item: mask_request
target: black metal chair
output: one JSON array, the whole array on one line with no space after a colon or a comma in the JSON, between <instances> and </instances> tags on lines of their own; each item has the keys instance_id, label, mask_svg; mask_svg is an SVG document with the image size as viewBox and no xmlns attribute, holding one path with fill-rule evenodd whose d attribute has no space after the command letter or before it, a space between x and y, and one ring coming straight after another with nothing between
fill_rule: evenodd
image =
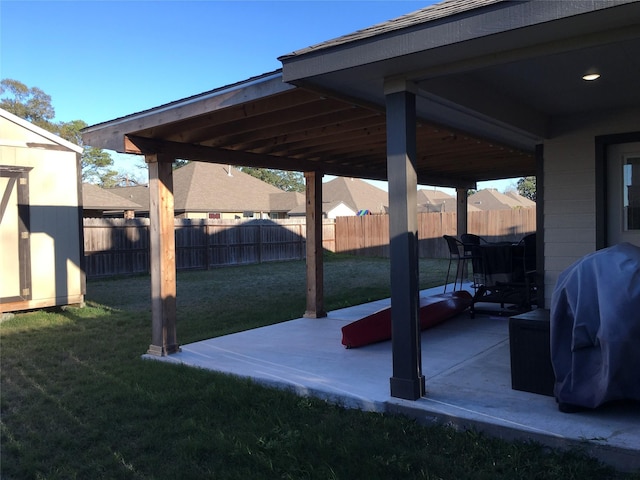
<instances>
[{"instance_id":1,"label":"black metal chair","mask_svg":"<svg viewBox=\"0 0 640 480\"><path fill-rule=\"evenodd\" d=\"M455 237L447 235L443 235L443 237L447 243L449 254L449 263L444 289L444 294L446 292L449 281L450 272L451 266L454 261L456 262L456 270L454 282L454 291L456 291L456 287L459 277L460 279L460 289L462 289L463 271L465 262L472 259L472 254L465 254L464 244Z\"/></svg>"},{"instance_id":2,"label":"black metal chair","mask_svg":"<svg viewBox=\"0 0 640 480\"><path fill-rule=\"evenodd\" d=\"M474 234L466 233L460 236L460 240L465 246L469 246L485 244L490 243L480 236ZM464 249L466 250L471 251L471 247Z\"/></svg>"},{"instance_id":3,"label":"black metal chair","mask_svg":"<svg viewBox=\"0 0 640 480\"><path fill-rule=\"evenodd\" d=\"M477 268L475 268L478 262L477 251L473 247L485 244L489 244L489 242L483 238L475 234L465 233L460 236L460 239L463 244L463 250L465 256L471 259L471 263L473 268L473 282L472 286L476 292L478 286L478 281L476 278L476 273Z\"/></svg>"},{"instance_id":4,"label":"black metal chair","mask_svg":"<svg viewBox=\"0 0 640 480\"><path fill-rule=\"evenodd\" d=\"M517 276L516 281L524 283L526 303L529 307L533 304L537 304L537 282L536 247L536 233L524 236L518 243L518 254L514 256L514 272Z\"/></svg>"}]
</instances>

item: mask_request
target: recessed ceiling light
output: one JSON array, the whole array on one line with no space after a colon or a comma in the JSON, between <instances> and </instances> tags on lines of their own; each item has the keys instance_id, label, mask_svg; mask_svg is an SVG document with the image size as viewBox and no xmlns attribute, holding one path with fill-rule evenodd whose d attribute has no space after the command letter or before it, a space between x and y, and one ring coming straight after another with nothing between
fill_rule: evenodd
<instances>
[{"instance_id":1,"label":"recessed ceiling light","mask_svg":"<svg viewBox=\"0 0 640 480\"><path fill-rule=\"evenodd\" d=\"M586 81L592 81L596 80L600 78L600 74L596 73L590 73L583 76L582 79Z\"/></svg>"}]
</instances>

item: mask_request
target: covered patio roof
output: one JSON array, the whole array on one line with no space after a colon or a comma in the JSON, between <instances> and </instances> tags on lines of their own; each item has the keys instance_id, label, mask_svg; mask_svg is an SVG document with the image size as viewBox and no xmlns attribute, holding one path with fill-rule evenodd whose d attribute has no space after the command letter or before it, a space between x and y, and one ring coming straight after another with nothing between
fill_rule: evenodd
<instances>
[{"instance_id":1,"label":"covered patio roof","mask_svg":"<svg viewBox=\"0 0 640 480\"><path fill-rule=\"evenodd\" d=\"M405 16L280 58L284 69L87 128L83 133L84 142L95 147L145 155L150 177L153 342L149 352L163 356L179 350L175 334L175 251L173 231L173 181L170 162L179 159L304 171L307 183L307 314L323 317L321 211L321 177L325 174L389 180L393 351L392 396L416 400L424 393L417 315L418 294L416 189L418 184L457 187L458 234L466 231L466 189L475 187L477 181L533 175L538 177L539 206L543 207L543 142L576 127L580 119L614 109L618 112L640 106L640 89L636 88L640 71L640 2L631 0L596 0L588 2L546 1L448 0ZM543 276L544 234L541 207L538 212L538 274ZM584 82L582 75L597 72L603 77L596 82Z\"/></svg>"},{"instance_id":2,"label":"covered patio roof","mask_svg":"<svg viewBox=\"0 0 640 480\"><path fill-rule=\"evenodd\" d=\"M333 93L322 93L284 83L281 71L275 71L251 79L90 127L83 132L87 143L120 152L139 154L150 153L165 153L181 159L233 164L239 166L255 166L381 180L387 180L386 119L385 106ZM535 175L535 161L532 149L511 146L429 121L418 119L417 154L417 170L419 184L472 188L479 181Z\"/></svg>"}]
</instances>

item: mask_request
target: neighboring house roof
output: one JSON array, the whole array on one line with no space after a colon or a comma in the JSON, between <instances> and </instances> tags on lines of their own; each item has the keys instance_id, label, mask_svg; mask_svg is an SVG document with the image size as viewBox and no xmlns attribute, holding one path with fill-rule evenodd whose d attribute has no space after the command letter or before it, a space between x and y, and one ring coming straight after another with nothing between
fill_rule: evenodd
<instances>
[{"instance_id":1,"label":"neighboring house roof","mask_svg":"<svg viewBox=\"0 0 640 480\"><path fill-rule=\"evenodd\" d=\"M284 192L276 187L227 165L199 162L191 162L173 172L174 208L175 212L233 212L246 211L287 212L299 204L304 204L304 196L296 192ZM149 194L147 186L110 188L111 192L136 202L142 205L142 211L149 211Z\"/></svg>"},{"instance_id":2,"label":"neighboring house roof","mask_svg":"<svg viewBox=\"0 0 640 480\"><path fill-rule=\"evenodd\" d=\"M536 206L536 202L533 201L528 198L518 194L517 192L513 191L509 191L504 194L514 199L520 203L521 203L523 207L527 207L527 208Z\"/></svg>"},{"instance_id":3,"label":"neighboring house roof","mask_svg":"<svg viewBox=\"0 0 640 480\"><path fill-rule=\"evenodd\" d=\"M117 187L111 188L106 190L114 194L127 199L140 205L139 211L149 211L149 193L147 185L135 185L137 186Z\"/></svg>"},{"instance_id":4,"label":"neighboring house roof","mask_svg":"<svg viewBox=\"0 0 640 480\"><path fill-rule=\"evenodd\" d=\"M270 211L275 212L288 212L300 205L305 206L305 197L302 193L296 192L282 192L269 194Z\"/></svg>"},{"instance_id":5,"label":"neighboring house roof","mask_svg":"<svg viewBox=\"0 0 640 480\"><path fill-rule=\"evenodd\" d=\"M442 191L436 190L418 189L417 194L417 198L418 212L422 213L441 212L456 211L456 198Z\"/></svg>"},{"instance_id":6,"label":"neighboring house roof","mask_svg":"<svg viewBox=\"0 0 640 480\"><path fill-rule=\"evenodd\" d=\"M87 183L82 183L82 189L83 209L88 210L116 211L135 210L141 210L141 205L131 200L113 193L109 189L104 189L95 185Z\"/></svg>"},{"instance_id":7,"label":"neighboring house roof","mask_svg":"<svg viewBox=\"0 0 640 480\"><path fill-rule=\"evenodd\" d=\"M254 177L244 173L228 165L215 164L202 162L192 162L174 171L174 201L176 211L199 211L203 212L212 211L270 211L269 194L280 194L281 190Z\"/></svg>"},{"instance_id":8,"label":"neighboring house roof","mask_svg":"<svg viewBox=\"0 0 640 480\"><path fill-rule=\"evenodd\" d=\"M83 148L62 138L15 115L3 109L0 109L0 116L12 123L36 135L33 142L30 141L23 145L17 145L39 148L50 148L58 146L77 153L83 153ZM0 144L10 146L6 143L11 136L7 132L3 132L0 136Z\"/></svg>"},{"instance_id":9,"label":"neighboring house roof","mask_svg":"<svg viewBox=\"0 0 640 480\"><path fill-rule=\"evenodd\" d=\"M322 213L325 218L334 218L337 216L355 216L357 212L340 200L327 202L322 202ZM306 216L306 204L302 204L297 206L288 212L289 216Z\"/></svg>"},{"instance_id":10,"label":"neighboring house roof","mask_svg":"<svg viewBox=\"0 0 640 480\"><path fill-rule=\"evenodd\" d=\"M418 213L448 212L457 212L456 198L442 191L438 190L419 189L417 193ZM467 211L481 211L478 208L468 203Z\"/></svg>"},{"instance_id":11,"label":"neighboring house roof","mask_svg":"<svg viewBox=\"0 0 640 480\"><path fill-rule=\"evenodd\" d=\"M535 205L535 202L530 202L534 205L526 205L514 197L501 193L494 189L483 189L472 195L468 199L468 204L474 206L482 210L506 210L516 208L527 208Z\"/></svg>"},{"instance_id":12,"label":"neighboring house roof","mask_svg":"<svg viewBox=\"0 0 640 480\"><path fill-rule=\"evenodd\" d=\"M328 182L323 183L322 193L323 197L323 202L327 203L341 201L347 206L355 212L362 210L369 210L370 213L375 214L387 213L389 203L388 198L388 192L374 186L360 179L343 177L338 177Z\"/></svg>"}]
</instances>

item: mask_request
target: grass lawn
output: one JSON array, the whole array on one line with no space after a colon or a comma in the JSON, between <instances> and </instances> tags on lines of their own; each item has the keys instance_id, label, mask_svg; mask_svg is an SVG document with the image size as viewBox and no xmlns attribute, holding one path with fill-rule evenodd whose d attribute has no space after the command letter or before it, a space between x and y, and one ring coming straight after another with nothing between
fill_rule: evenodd
<instances>
[{"instance_id":1,"label":"grass lawn","mask_svg":"<svg viewBox=\"0 0 640 480\"><path fill-rule=\"evenodd\" d=\"M557 452L533 443L507 443L472 432L458 432L443 426L424 427L408 419L344 409L325 402L259 386L250 381L196 369L140 359L150 343L149 276L88 281L86 307L24 313L3 322L0 327L1 383L1 454L0 475L2 479L308 479L393 479L398 478L467 479L640 479L640 475L622 475L577 452ZM305 266L301 261L178 273L178 340L186 343L299 317L305 310ZM389 261L328 255L325 267L325 307L330 310L389 296ZM447 261L421 261L421 289L443 283Z\"/></svg>"}]
</instances>

